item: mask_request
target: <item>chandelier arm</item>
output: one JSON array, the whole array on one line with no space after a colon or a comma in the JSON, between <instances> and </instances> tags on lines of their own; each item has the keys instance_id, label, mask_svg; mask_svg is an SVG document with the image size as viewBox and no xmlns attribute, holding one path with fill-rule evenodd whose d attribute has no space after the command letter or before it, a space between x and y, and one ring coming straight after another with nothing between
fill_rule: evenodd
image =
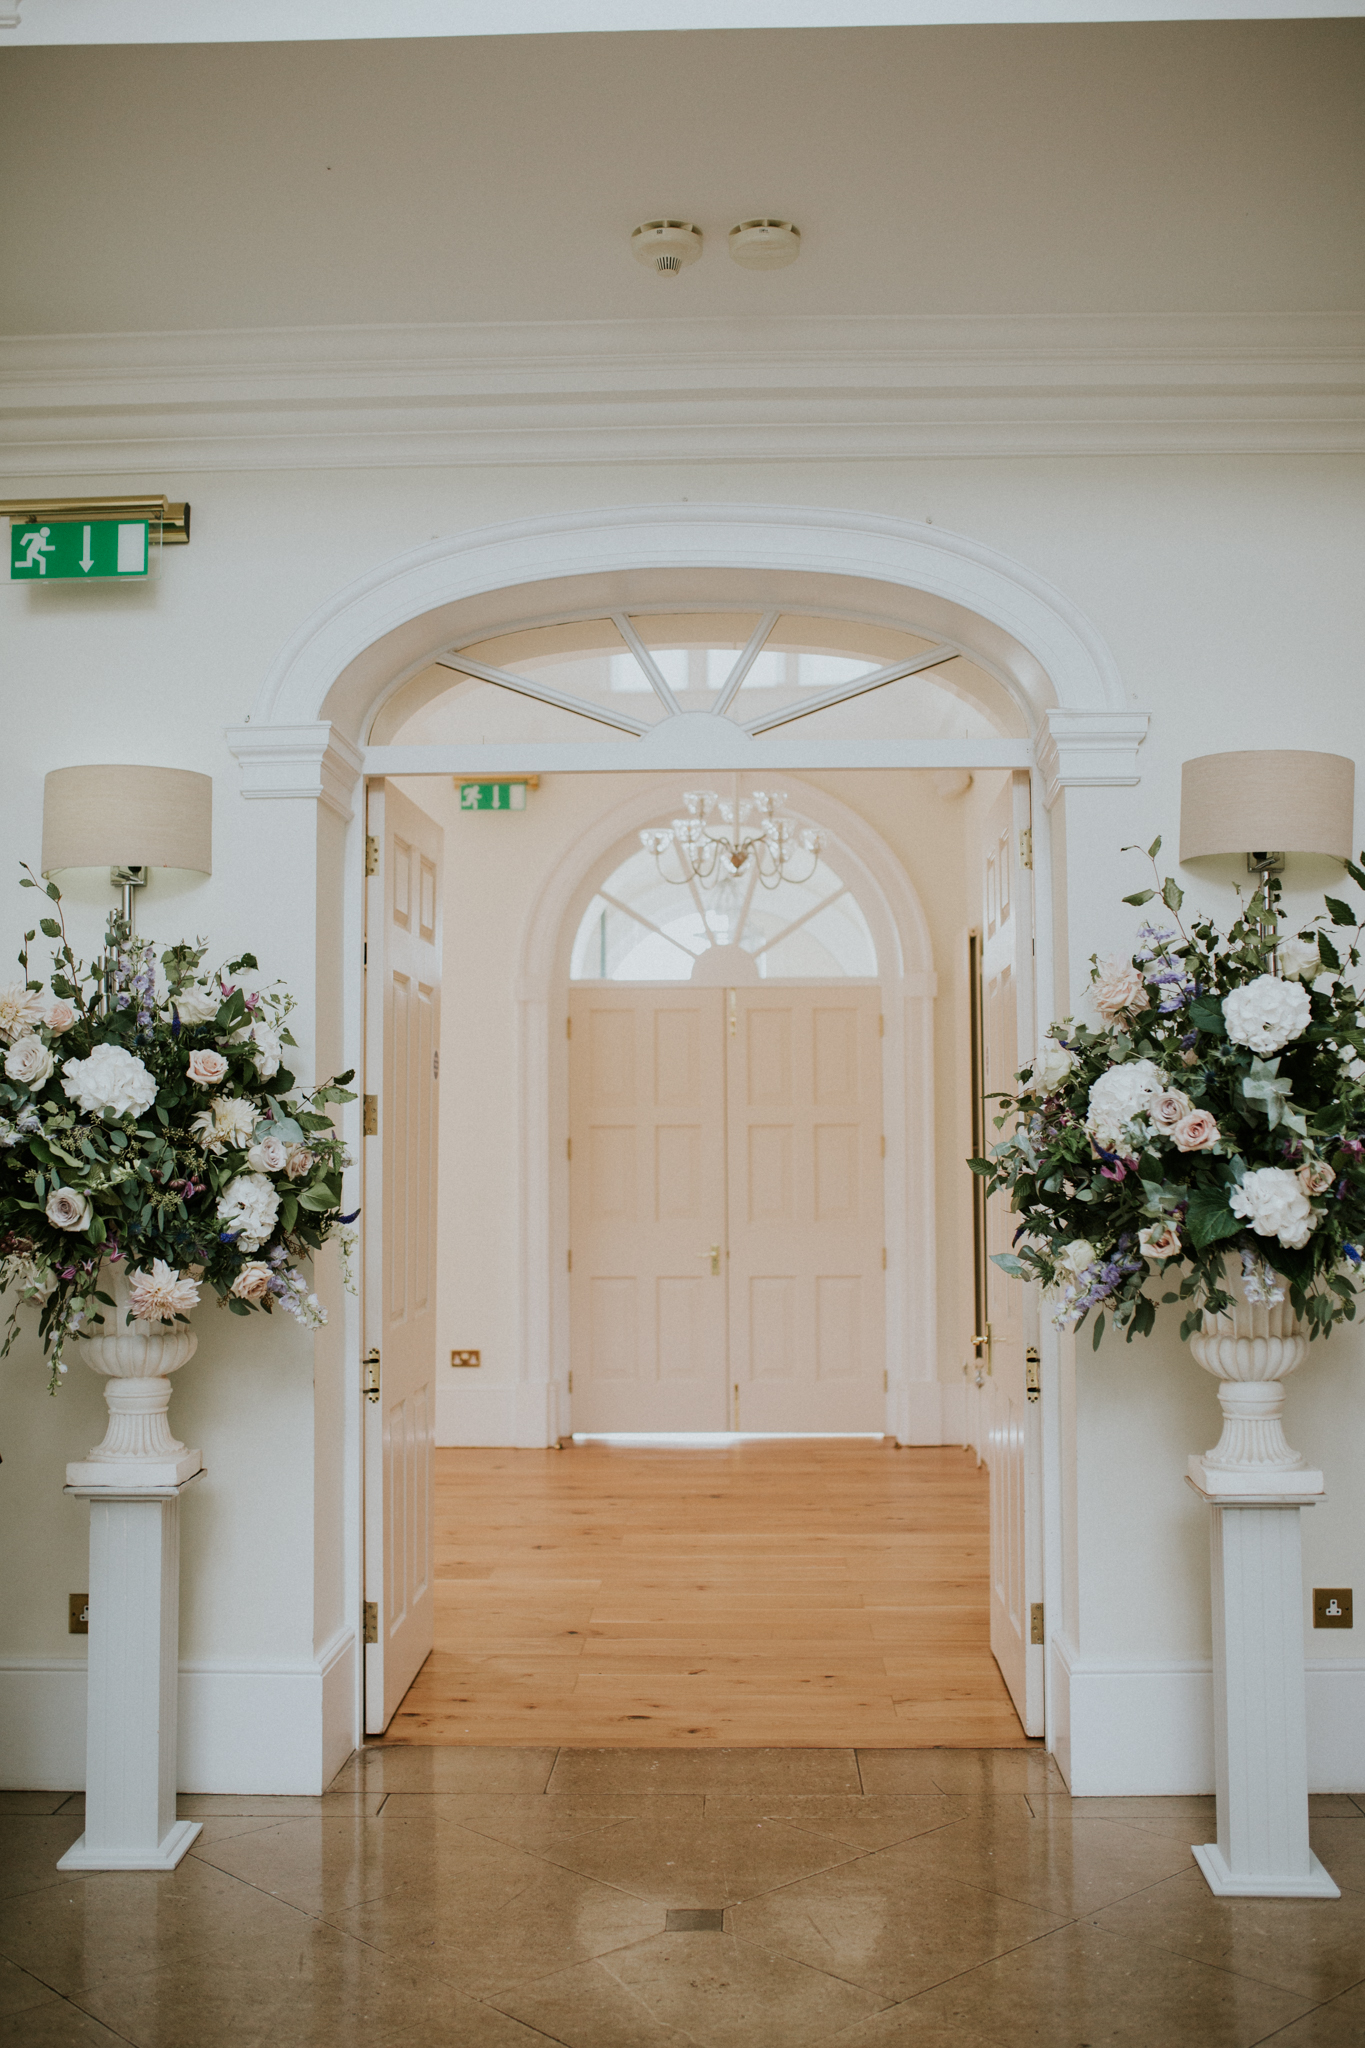
<instances>
[{"instance_id":1,"label":"chandelier arm","mask_svg":"<svg viewBox=\"0 0 1365 2048\"><path fill-rule=\"evenodd\" d=\"M825 692L806 702L789 705L742 726L741 730L754 737L782 725L934 667L942 665L959 657L960 651L957 647L943 645L911 661L892 665Z\"/></svg>"},{"instance_id":2,"label":"chandelier arm","mask_svg":"<svg viewBox=\"0 0 1365 2048\"><path fill-rule=\"evenodd\" d=\"M772 937L755 949L751 957L757 959L760 955L787 938L813 918L849 892L846 886L842 886L784 927Z\"/></svg>"},{"instance_id":3,"label":"chandelier arm","mask_svg":"<svg viewBox=\"0 0 1365 2048\"><path fill-rule=\"evenodd\" d=\"M740 688L775 627L781 614L778 609L772 609L764 614L749 641L735 663L712 710L714 715L724 715Z\"/></svg>"},{"instance_id":4,"label":"chandelier arm","mask_svg":"<svg viewBox=\"0 0 1365 2048\"><path fill-rule=\"evenodd\" d=\"M645 737L653 727L622 713L617 713L515 674L452 655L434 657L434 665L446 668L460 675L483 681L630 734L635 737Z\"/></svg>"},{"instance_id":5,"label":"chandelier arm","mask_svg":"<svg viewBox=\"0 0 1365 2048\"><path fill-rule=\"evenodd\" d=\"M612 620L669 716L681 716L681 707L649 650L640 637L628 615L624 613L611 613Z\"/></svg>"}]
</instances>

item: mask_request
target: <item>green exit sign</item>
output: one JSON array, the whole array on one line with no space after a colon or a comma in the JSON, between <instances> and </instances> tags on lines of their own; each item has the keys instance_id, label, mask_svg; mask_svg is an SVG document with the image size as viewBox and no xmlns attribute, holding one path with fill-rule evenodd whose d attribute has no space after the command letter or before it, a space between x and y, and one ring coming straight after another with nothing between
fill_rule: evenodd
<instances>
[{"instance_id":1,"label":"green exit sign","mask_svg":"<svg viewBox=\"0 0 1365 2048\"><path fill-rule=\"evenodd\" d=\"M53 520L39 524L11 525L11 580L40 582L62 580L84 581L146 579L149 569L149 521L102 519L86 521Z\"/></svg>"},{"instance_id":2,"label":"green exit sign","mask_svg":"<svg viewBox=\"0 0 1365 2048\"><path fill-rule=\"evenodd\" d=\"M460 809L468 811L525 811L527 783L519 782L472 782L459 784Z\"/></svg>"}]
</instances>

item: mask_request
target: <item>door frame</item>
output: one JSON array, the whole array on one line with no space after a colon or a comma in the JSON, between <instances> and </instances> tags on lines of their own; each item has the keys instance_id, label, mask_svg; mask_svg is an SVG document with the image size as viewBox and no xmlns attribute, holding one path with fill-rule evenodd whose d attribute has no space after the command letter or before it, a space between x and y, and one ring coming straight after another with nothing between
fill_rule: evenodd
<instances>
[{"instance_id":1,"label":"door frame","mask_svg":"<svg viewBox=\"0 0 1365 2048\"><path fill-rule=\"evenodd\" d=\"M883 1214L886 1247L885 1432L901 1441L942 1440L939 1378L913 1378L906 1368L912 1356L937 1363L937 1324L933 1012L937 983L927 917L910 878L876 829L838 797L787 775L788 808L838 842L832 864L867 918L877 956L885 1030L882 1038ZM543 1358L546 1392L530 1381L525 1418L532 1442L554 1442L570 1433L569 1358L569 1057L565 1035L552 1020L566 1016L571 985L569 969L572 947L582 916L599 886L678 791L677 773L660 773L592 822L548 877L526 927L518 992L522 1367Z\"/></svg>"},{"instance_id":2,"label":"door frame","mask_svg":"<svg viewBox=\"0 0 1365 2048\"><path fill-rule=\"evenodd\" d=\"M248 720L224 733L247 798L309 807L318 911L329 942L316 979L316 1059L321 1065L362 1066L364 812L357 787L367 775L520 770L527 761L432 759L433 749L393 749L370 744L379 711L442 647L489 615L505 620L510 603L537 610L571 590L573 603L632 602L659 578L783 579L810 604L837 602L835 587L864 594L860 604L937 621L1007 688L1026 716L1028 739L1009 745L975 742L870 743L844 753L837 766L964 768L1028 765L1033 783L1037 969L1042 990L1060 990L1053 906L1066 875L1065 843L1053 855L1053 804L1061 824L1067 791L1136 785L1149 716L1131 699L1109 646L1074 601L1028 565L969 535L892 515L820 505L677 502L579 509L455 531L375 565L333 591L284 643L261 684ZM325 1689L323 1748L364 1740L360 1636L364 1488L360 1304L346 1296L316 1352L346 1388L340 1436L317 1471L314 1652ZM1042 1337L1044 1565L1048 1642L1074 1631L1077 1561L1074 1554L1075 1443L1061 1412L1061 1341L1046 1318ZM789 774L821 763L759 747L746 766ZM1055 1689L1048 1664L1046 1741L1056 1748ZM710 772L711 763L680 751L669 770ZM543 766L626 768L626 762L589 762L582 753ZM358 1108L342 1121L354 1153L361 1142ZM549 1056L549 1045L523 1037L523 1059Z\"/></svg>"}]
</instances>

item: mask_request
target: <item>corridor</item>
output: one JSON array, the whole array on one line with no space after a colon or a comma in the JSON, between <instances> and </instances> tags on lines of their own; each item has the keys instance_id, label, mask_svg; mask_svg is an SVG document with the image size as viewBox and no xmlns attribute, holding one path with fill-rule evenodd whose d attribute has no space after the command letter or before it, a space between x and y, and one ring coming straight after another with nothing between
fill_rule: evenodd
<instances>
[{"instance_id":1,"label":"corridor","mask_svg":"<svg viewBox=\"0 0 1365 2048\"><path fill-rule=\"evenodd\" d=\"M897 1449L883 1439L719 1440L721 1448L580 1442L559 1451L444 1449L436 1451L436 1645L386 1732L390 1744L555 1744L622 1747L1023 1746L1026 1741L990 1651L988 1637L988 1477L958 1448Z\"/></svg>"}]
</instances>

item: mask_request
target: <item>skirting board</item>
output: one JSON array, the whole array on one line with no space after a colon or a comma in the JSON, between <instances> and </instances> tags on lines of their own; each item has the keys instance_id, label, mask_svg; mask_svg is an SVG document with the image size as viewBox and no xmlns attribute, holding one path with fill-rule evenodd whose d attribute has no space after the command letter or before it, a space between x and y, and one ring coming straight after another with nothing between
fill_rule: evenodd
<instances>
[{"instance_id":1,"label":"skirting board","mask_svg":"<svg viewBox=\"0 0 1365 2048\"><path fill-rule=\"evenodd\" d=\"M320 1794L355 1746L356 1643L354 1630L339 1630L312 1663L232 1667L196 1661L180 1665L178 1790L189 1793ZM5 1789L81 1790L85 1781L86 1660L70 1658L0 1659L0 1781Z\"/></svg>"},{"instance_id":2,"label":"skirting board","mask_svg":"<svg viewBox=\"0 0 1365 2048\"><path fill-rule=\"evenodd\" d=\"M1212 1663L1206 1660L1184 1660L1142 1665L1081 1657L1064 1637L1054 1637L1050 1647L1057 1762L1074 1796L1144 1796L1212 1793L1214 1786ZM1309 1660L1306 1673L1309 1784L1311 1792L1352 1792L1365 1788L1365 1659L1345 1661Z\"/></svg>"},{"instance_id":3,"label":"skirting board","mask_svg":"<svg viewBox=\"0 0 1365 2048\"><path fill-rule=\"evenodd\" d=\"M543 1447L556 1441L560 1433L556 1384L542 1381L478 1385L478 1371L455 1369L442 1372L436 1398L436 1442L439 1447ZM902 1444L928 1446L961 1443L965 1424L961 1386L932 1382L911 1382L890 1397L887 1426Z\"/></svg>"}]
</instances>

